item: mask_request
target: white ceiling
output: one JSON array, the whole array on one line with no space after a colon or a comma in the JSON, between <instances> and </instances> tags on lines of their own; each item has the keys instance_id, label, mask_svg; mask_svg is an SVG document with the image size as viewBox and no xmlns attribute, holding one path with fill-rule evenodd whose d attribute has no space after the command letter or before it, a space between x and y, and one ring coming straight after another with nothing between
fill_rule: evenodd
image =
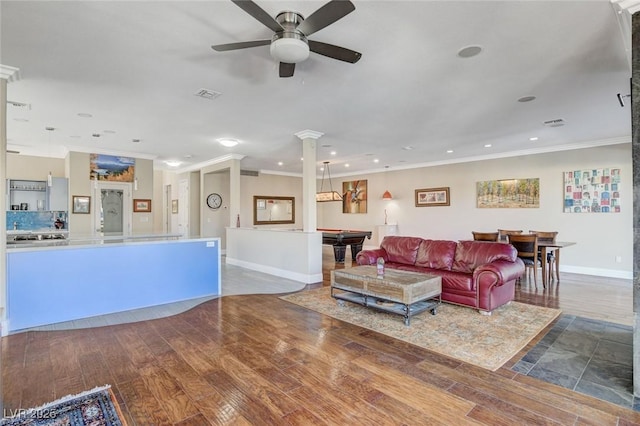
<instances>
[{"instance_id":1,"label":"white ceiling","mask_svg":"<svg viewBox=\"0 0 640 426\"><path fill-rule=\"evenodd\" d=\"M278 78L278 64L270 57L268 46L227 52L214 52L210 45L269 38L272 32L230 1L0 1L1 34L0 64L20 68L19 79L8 84L8 100L28 104L30 108L7 105L7 147L28 155L63 156L66 151L106 153L154 159L157 168L167 168L163 160L179 160L183 169L233 153L243 155L242 169L301 173L302 144L295 133L308 129L324 133L318 142L317 162L330 161L333 175L369 170L394 169L473 158L512 155L631 140L630 101L622 108L615 95L629 95L630 69L618 14L610 1L353 1L357 10L308 38L342 46L362 53L362 59L354 65L315 54L297 66L293 78ZM295 10L307 17L326 2L260 0L256 3L272 16L283 10ZM472 45L483 47L481 55L464 59L457 56L459 49ZM213 101L194 96L202 87L223 93ZM215 140L222 137L238 138L242 143L232 149L220 146ZM562 118L567 124L561 127L545 127L542 122ZM533 102L517 102L522 96L536 96Z\"/></svg>"}]
</instances>

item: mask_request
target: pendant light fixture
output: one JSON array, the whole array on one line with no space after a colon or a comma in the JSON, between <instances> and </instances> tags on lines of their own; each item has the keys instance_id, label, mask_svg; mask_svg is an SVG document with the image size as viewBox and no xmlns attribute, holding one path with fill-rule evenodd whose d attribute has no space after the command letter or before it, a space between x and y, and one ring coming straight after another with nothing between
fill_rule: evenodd
<instances>
[{"instance_id":1,"label":"pendant light fixture","mask_svg":"<svg viewBox=\"0 0 640 426\"><path fill-rule=\"evenodd\" d=\"M392 200L393 198L391 193L387 190L383 193L382 198L384 200Z\"/></svg>"},{"instance_id":2,"label":"pendant light fixture","mask_svg":"<svg viewBox=\"0 0 640 426\"><path fill-rule=\"evenodd\" d=\"M316 193L316 202L342 201L342 195L337 192L333 190L329 167L329 162L325 160L324 165L322 178L320 192ZM330 191L323 191L323 188L325 176L325 171L327 172L330 186Z\"/></svg>"}]
</instances>

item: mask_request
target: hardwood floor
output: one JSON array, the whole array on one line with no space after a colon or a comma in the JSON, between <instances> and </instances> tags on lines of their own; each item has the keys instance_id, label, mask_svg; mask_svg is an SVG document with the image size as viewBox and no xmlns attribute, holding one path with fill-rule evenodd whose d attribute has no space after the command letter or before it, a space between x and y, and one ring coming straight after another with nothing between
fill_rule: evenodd
<instances>
[{"instance_id":1,"label":"hardwood floor","mask_svg":"<svg viewBox=\"0 0 640 426\"><path fill-rule=\"evenodd\" d=\"M129 425L170 425L245 424L268 425L293 424L367 424L397 425L456 424L512 425L516 424L617 425L640 424L640 413L510 371L510 367L540 339L534 339L523 351L495 373L357 327L283 301L275 295L245 295L211 300L180 315L140 322L69 331L31 331L2 338L2 369L4 410L33 407L71 393L77 393L98 385L111 384ZM523 282L518 289L516 299L534 304L586 311L624 321L631 294L631 282L565 274L560 284L545 291ZM331 251L324 252L324 285L328 284L329 270L336 268Z\"/></svg>"}]
</instances>

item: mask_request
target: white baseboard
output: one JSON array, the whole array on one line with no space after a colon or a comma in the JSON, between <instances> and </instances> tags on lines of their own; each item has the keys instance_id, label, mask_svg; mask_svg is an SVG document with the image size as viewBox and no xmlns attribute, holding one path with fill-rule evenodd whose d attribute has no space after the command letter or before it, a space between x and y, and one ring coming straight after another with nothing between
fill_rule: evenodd
<instances>
[{"instance_id":1,"label":"white baseboard","mask_svg":"<svg viewBox=\"0 0 640 426\"><path fill-rule=\"evenodd\" d=\"M563 272L597 276L613 278L628 279L633 279L633 272L625 270L616 270L597 268L583 267L579 266L565 265L560 265L560 271Z\"/></svg>"},{"instance_id":2,"label":"white baseboard","mask_svg":"<svg viewBox=\"0 0 640 426\"><path fill-rule=\"evenodd\" d=\"M231 258L230 259L227 255L225 263L272 275L289 279L306 284L311 284L321 282L323 281L323 277L322 273L316 274L303 274L268 266Z\"/></svg>"}]
</instances>

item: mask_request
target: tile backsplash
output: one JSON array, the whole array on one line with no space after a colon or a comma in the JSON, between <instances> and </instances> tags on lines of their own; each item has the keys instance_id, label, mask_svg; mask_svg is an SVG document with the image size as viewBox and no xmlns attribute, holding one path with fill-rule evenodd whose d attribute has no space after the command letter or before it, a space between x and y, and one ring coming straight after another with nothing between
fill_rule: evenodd
<instances>
[{"instance_id":1,"label":"tile backsplash","mask_svg":"<svg viewBox=\"0 0 640 426\"><path fill-rule=\"evenodd\" d=\"M58 218L62 221L64 230L68 230L67 215L67 211L21 211L7 211L6 226L7 230L14 230L15 227L18 230L32 231L33 230L54 230L56 229L54 224Z\"/></svg>"}]
</instances>

